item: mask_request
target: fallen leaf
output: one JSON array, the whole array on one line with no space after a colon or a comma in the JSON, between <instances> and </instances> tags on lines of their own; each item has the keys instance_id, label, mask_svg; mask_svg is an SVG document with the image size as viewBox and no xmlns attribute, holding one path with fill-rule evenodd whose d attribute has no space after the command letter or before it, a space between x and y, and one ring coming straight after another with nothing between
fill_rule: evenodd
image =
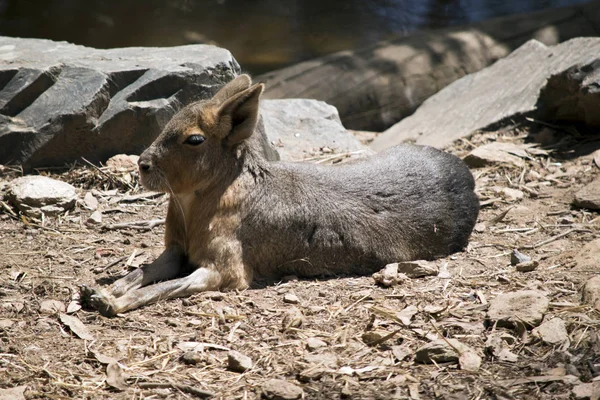
<instances>
[{"instance_id":1,"label":"fallen leaf","mask_svg":"<svg viewBox=\"0 0 600 400\"><path fill-rule=\"evenodd\" d=\"M0 400L25 400L24 393L27 387L25 386L17 386L17 387L5 389L0 389Z\"/></svg>"},{"instance_id":2,"label":"fallen leaf","mask_svg":"<svg viewBox=\"0 0 600 400\"><path fill-rule=\"evenodd\" d=\"M106 383L111 387L118 390L125 390L128 388L122 368L120 367L118 363L114 362L107 365L106 371L107 375Z\"/></svg>"},{"instance_id":3,"label":"fallen leaf","mask_svg":"<svg viewBox=\"0 0 600 400\"><path fill-rule=\"evenodd\" d=\"M88 340L90 341L95 340L94 336L89 332L88 328L84 325L82 321L77 318L78 317L68 315L60 312L59 317L62 323L68 327L75 335L84 340Z\"/></svg>"},{"instance_id":4,"label":"fallen leaf","mask_svg":"<svg viewBox=\"0 0 600 400\"><path fill-rule=\"evenodd\" d=\"M417 313L418 313L418 309L415 305L410 305L405 308L401 311L397 313L397 316L400 321L406 326L410 326L412 317Z\"/></svg>"}]
</instances>

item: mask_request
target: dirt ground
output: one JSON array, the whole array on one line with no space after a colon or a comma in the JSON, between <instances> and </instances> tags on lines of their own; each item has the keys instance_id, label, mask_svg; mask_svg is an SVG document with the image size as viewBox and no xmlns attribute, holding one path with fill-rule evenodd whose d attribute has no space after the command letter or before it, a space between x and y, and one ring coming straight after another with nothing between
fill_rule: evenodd
<instances>
[{"instance_id":1,"label":"dirt ground","mask_svg":"<svg viewBox=\"0 0 600 400\"><path fill-rule=\"evenodd\" d=\"M80 203L66 215L41 221L13 216L6 207L0 207L0 389L26 385L26 399L175 399L202 398L207 391L220 399L259 399L268 379L283 379L301 388L305 399L573 399L572 390L577 381L590 382L600 374L599 312L581 302L581 287L599 268L578 262L583 245L600 236L600 214L570 206L574 193L600 173L590 154L600 147L600 137L581 136L573 129L562 130L531 122L485 133L457 143L448 150L462 157L476 146L495 141L525 144L533 136L545 146L529 153L520 166L509 164L473 169L482 206L478 225L466 250L434 262L441 272L436 276L409 279L389 288L378 286L371 276L316 280L289 279L240 292L208 293L159 303L109 319L85 308L77 310L78 285L104 286L143 263L152 261L162 250L163 224L149 229L118 228L115 224L164 218L167 200L166 196L130 196L145 192L137 184L136 173L79 166L67 171L37 171L76 186L80 191ZM543 292L551 301L545 319L560 317L566 324L570 343L552 346L537 339L529 330L498 327L485 321L489 304L498 294L527 289ZM415 350L441 336L467 344L483 361L480 368L469 371L455 361L428 364L415 361ZM510 253L515 247L540 263L536 270L520 273L510 262ZM85 193L94 190L104 217L100 225L85 224L92 211L82 204ZM228 370L228 352L231 348L251 358L253 366L244 373ZM59 314L40 310L44 300L59 300L85 327L79 327ZM500 333L514 358L502 358L490 351L485 340ZM20 175L19 171L5 166L0 177L0 185ZM85 341L72 332L87 328L90 337Z\"/></svg>"}]
</instances>

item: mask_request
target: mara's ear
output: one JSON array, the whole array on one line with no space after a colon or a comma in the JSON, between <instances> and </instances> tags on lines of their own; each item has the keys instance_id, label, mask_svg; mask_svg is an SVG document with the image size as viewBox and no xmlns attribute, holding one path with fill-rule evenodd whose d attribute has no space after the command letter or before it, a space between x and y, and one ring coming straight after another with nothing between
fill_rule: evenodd
<instances>
[{"instance_id":1,"label":"mara's ear","mask_svg":"<svg viewBox=\"0 0 600 400\"><path fill-rule=\"evenodd\" d=\"M232 80L224 86L213 96L213 100L214 100L218 103L222 103L236 94L244 90L248 89L251 85L251 79L248 75L244 74L239 76L238 76Z\"/></svg>"},{"instance_id":2,"label":"mara's ear","mask_svg":"<svg viewBox=\"0 0 600 400\"><path fill-rule=\"evenodd\" d=\"M256 84L245 90L234 95L225 101L218 109L218 123L224 131L224 142L228 145L233 145L239 143L252 135L256 127L259 113L259 102L260 96L264 88L264 84Z\"/></svg>"}]
</instances>

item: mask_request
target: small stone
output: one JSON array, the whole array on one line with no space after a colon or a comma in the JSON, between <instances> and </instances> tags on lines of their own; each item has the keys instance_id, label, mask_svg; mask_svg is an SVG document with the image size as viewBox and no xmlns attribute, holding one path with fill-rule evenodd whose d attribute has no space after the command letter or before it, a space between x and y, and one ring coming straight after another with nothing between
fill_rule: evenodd
<instances>
[{"instance_id":1,"label":"small stone","mask_svg":"<svg viewBox=\"0 0 600 400\"><path fill-rule=\"evenodd\" d=\"M573 202L573 206L595 210L600 210L600 179L596 179L584 187L575 194Z\"/></svg>"},{"instance_id":2,"label":"small stone","mask_svg":"<svg viewBox=\"0 0 600 400\"><path fill-rule=\"evenodd\" d=\"M42 214L49 215L56 215L71 209L75 204L77 196L76 189L70 184L43 176L37 176L31 175L18 178L12 181L9 186L9 200L24 214L31 217L40 218Z\"/></svg>"},{"instance_id":3,"label":"small stone","mask_svg":"<svg viewBox=\"0 0 600 400\"><path fill-rule=\"evenodd\" d=\"M418 260L414 261L402 262L398 263L398 272L406 275L411 278L418 278L426 276L436 276L438 273L438 269L434 263L429 261L423 260Z\"/></svg>"},{"instance_id":4,"label":"small stone","mask_svg":"<svg viewBox=\"0 0 600 400\"><path fill-rule=\"evenodd\" d=\"M307 354L303 357L308 363L316 365L327 368L334 369L338 368L339 364L338 358L335 354L331 353L323 353L319 354Z\"/></svg>"},{"instance_id":5,"label":"small stone","mask_svg":"<svg viewBox=\"0 0 600 400\"><path fill-rule=\"evenodd\" d=\"M465 163L471 167L477 168L491 165L504 164L510 164L521 167L525 164L523 159L514 154L518 154L526 157L527 155L523 148L513 143L493 142L481 146L471 151L464 159Z\"/></svg>"},{"instance_id":6,"label":"small stone","mask_svg":"<svg viewBox=\"0 0 600 400\"><path fill-rule=\"evenodd\" d=\"M313 366L310 367L302 371L298 374L298 379L303 382L307 382L320 379L324 374L327 371L323 368L316 368Z\"/></svg>"},{"instance_id":7,"label":"small stone","mask_svg":"<svg viewBox=\"0 0 600 400\"><path fill-rule=\"evenodd\" d=\"M231 350L228 354L228 368L233 371L238 372L245 372L253 367L253 363L251 358L239 352Z\"/></svg>"},{"instance_id":8,"label":"small stone","mask_svg":"<svg viewBox=\"0 0 600 400\"><path fill-rule=\"evenodd\" d=\"M0 319L0 329L8 329L14 325L14 321L13 321L9 319Z\"/></svg>"},{"instance_id":9,"label":"small stone","mask_svg":"<svg viewBox=\"0 0 600 400\"><path fill-rule=\"evenodd\" d=\"M530 261L526 262L523 262L516 265L516 270L520 272L529 272L534 271L538 266L540 264L536 261Z\"/></svg>"},{"instance_id":10,"label":"small stone","mask_svg":"<svg viewBox=\"0 0 600 400\"><path fill-rule=\"evenodd\" d=\"M477 223L474 228L474 231L480 233L484 232L487 228L487 225L483 222L479 222L481 223Z\"/></svg>"},{"instance_id":11,"label":"small stone","mask_svg":"<svg viewBox=\"0 0 600 400\"><path fill-rule=\"evenodd\" d=\"M300 301L296 295L292 293L286 293L283 298L284 303L293 304L299 304Z\"/></svg>"},{"instance_id":12,"label":"small stone","mask_svg":"<svg viewBox=\"0 0 600 400\"><path fill-rule=\"evenodd\" d=\"M539 326L532 330L532 335L540 339L545 343L552 345L559 345L568 347L570 342L568 333L564 321L559 318L553 318L547 321L546 321Z\"/></svg>"},{"instance_id":13,"label":"small stone","mask_svg":"<svg viewBox=\"0 0 600 400\"><path fill-rule=\"evenodd\" d=\"M461 369L467 371L471 372L475 372L479 370L482 362L482 358L473 351L467 351L460 354L459 359L459 364Z\"/></svg>"},{"instance_id":14,"label":"small stone","mask_svg":"<svg viewBox=\"0 0 600 400\"><path fill-rule=\"evenodd\" d=\"M572 392L575 399L581 400L585 400L589 399L592 400L596 400L600 399L600 382L596 381L597 382L586 383L582 383L577 385L573 387Z\"/></svg>"},{"instance_id":15,"label":"small stone","mask_svg":"<svg viewBox=\"0 0 600 400\"><path fill-rule=\"evenodd\" d=\"M577 265L575 270L585 270L596 271L600 266L600 261L597 254L600 254L600 238L591 241L585 244L581 249L574 259Z\"/></svg>"},{"instance_id":16,"label":"small stone","mask_svg":"<svg viewBox=\"0 0 600 400\"><path fill-rule=\"evenodd\" d=\"M65 305L61 302L57 300L45 300L40 303L39 312L43 314L55 314L60 312L64 312L67 310L66 309Z\"/></svg>"},{"instance_id":17,"label":"small stone","mask_svg":"<svg viewBox=\"0 0 600 400\"><path fill-rule=\"evenodd\" d=\"M92 225L97 225L102 223L102 215L101 211L97 211L99 210L95 211L88 217L88 218L86 222L87 224Z\"/></svg>"},{"instance_id":18,"label":"small stone","mask_svg":"<svg viewBox=\"0 0 600 400\"><path fill-rule=\"evenodd\" d=\"M317 338L311 337L307 339L306 346L309 351L314 351L320 348L326 347L327 343Z\"/></svg>"},{"instance_id":19,"label":"small stone","mask_svg":"<svg viewBox=\"0 0 600 400\"><path fill-rule=\"evenodd\" d=\"M267 381L262 385L262 389L263 395L266 399L271 400L296 400L302 398L303 394L303 390L301 388L294 384L285 380L276 379L272 379Z\"/></svg>"},{"instance_id":20,"label":"small stone","mask_svg":"<svg viewBox=\"0 0 600 400\"><path fill-rule=\"evenodd\" d=\"M503 197L506 201L511 202L522 200L524 196L524 193L520 190L516 189L508 188L505 187L500 190L498 194Z\"/></svg>"},{"instance_id":21,"label":"small stone","mask_svg":"<svg viewBox=\"0 0 600 400\"><path fill-rule=\"evenodd\" d=\"M201 363L202 359L201 355L197 352L193 351L186 351L182 356L181 358L182 362L188 365L196 365Z\"/></svg>"},{"instance_id":22,"label":"small stone","mask_svg":"<svg viewBox=\"0 0 600 400\"><path fill-rule=\"evenodd\" d=\"M297 307L292 307L284 316L282 320L282 331L286 331L291 328L297 328L301 326L303 322L304 317L301 311Z\"/></svg>"},{"instance_id":23,"label":"small stone","mask_svg":"<svg viewBox=\"0 0 600 400\"><path fill-rule=\"evenodd\" d=\"M98 200L95 197L92 193L93 192L87 192L84 197L84 203L87 208L94 211L98 208L99 204Z\"/></svg>"},{"instance_id":24,"label":"small stone","mask_svg":"<svg viewBox=\"0 0 600 400\"><path fill-rule=\"evenodd\" d=\"M132 171L137 170L138 166L137 165L139 158L139 156L135 155L117 154L106 161L106 166L110 168L113 171Z\"/></svg>"},{"instance_id":25,"label":"small stone","mask_svg":"<svg viewBox=\"0 0 600 400\"><path fill-rule=\"evenodd\" d=\"M505 326L514 327L517 323L522 323L529 327L534 327L540 324L543 317L549 306L549 300L543 293L532 290L519 291L501 294L489 302L490 306L488 310L487 317L491 322L496 322L501 326Z\"/></svg>"},{"instance_id":26,"label":"small stone","mask_svg":"<svg viewBox=\"0 0 600 400\"><path fill-rule=\"evenodd\" d=\"M434 362L438 363L451 362L457 362L460 356L457 350L462 354L468 352L474 353L474 350L455 339L438 339L419 348L415 353L415 361L428 364Z\"/></svg>"},{"instance_id":27,"label":"small stone","mask_svg":"<svg viewBox=\"0 0 600 400\"><path fill-rule=\"evenodd\" d=\"M514 249L511 254L511 265L517 265L517 264L531 261L531 257L518 251L517 249Z\"/></svg>"},{"instance_id":28,"label":"small stone","mask_svg":"<svg viewBox=\"0 0 600 400\"><path fill-rule=\"evenodd\" d=\"M583 288L582 300L585 304L589 304L597 310L600 311L600 274L589 279L585 284Z\"/></svg>"}]
</instances>

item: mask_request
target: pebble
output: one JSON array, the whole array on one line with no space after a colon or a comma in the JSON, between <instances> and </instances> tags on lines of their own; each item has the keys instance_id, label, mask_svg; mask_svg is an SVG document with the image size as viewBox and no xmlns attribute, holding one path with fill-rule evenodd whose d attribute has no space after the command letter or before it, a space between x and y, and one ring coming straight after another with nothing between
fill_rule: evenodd
<instances>
[{"instance_id":1,"label":"pebble","mask_svg":"<svg viewBox=\"0 0 600 400\"><path fill-rule=\"evenodd\" d=\"M523 262L516 265L516 270L520 272L530 272L536 270L539 264L538 261L526 261L528 262Z\"/></svg>"},{"instance_id":2,"label":"pebble","mask_svg":"<svg viewBox=\"0 0 600 400\"><path fill-rule=\"evenodd\" d=\"M96 210L89 216L86 222L87 224L92 225L97 225L102 223L102 215L101 211Z\"/></svg>"},{"instance_id":3,"label":"pebble","mask_svg":"<svg viewBox=\"0 0 600 400\"><path fill-rule=\"evenodd\" d=\"M202 359L201 355L194 351L187 351L182 355L181 359L185 364L192 365L196 365L201 363Z\"/></svg>"},{"instance_id":4,"label":"pebble","mask_svg":"<svg viewBox=\"0 0 600 400\"><path fill-rule=\"evenodd\" d=\"M568 347L570 342L565 323L561 318L553 318L544 322L539 326L532 330L532 335L540 339L545 343L551 345L559 345Z\"/></svg>"},{"instance_id":5,"label":"pebble","mask_svg":"<svg viewBox=\"0 0 600 400\"><path fill-rule=\"evenodd\" d=\"M320 348L326 347L327 343L322 340L321 340L317 338L311 337L307 339L306 346L309 351L314 351Z\"/></svg>"},{"instance_id":6,"label":"pebble","mask_svg":"<svg viewBox=\"0 0 600 400\"><path fill-rule=\"evenodd\" d=\"M233 371L238 372L245 372L253 367L253 363L251 358L239 352L231 350L228 354L228 368Z\"/></svg>"},{"instance_id":7,"label":"pebble","mask_svg":"<svg viewBox=\"0 0 600 400\"><path fill-rule=\"evenodd\" d=\"M598 275L589 279L585 284L583 288L582 299L583 303L588 304L595 308L596 310L600 311L600 276Z\"/></svg>"},{"instance_id":8,"label":"pebble","mask_svg":"<svg viewBox=\"0 0 600 400\"><path fill-rule=\"evenodd\" d=\"M407 278L407 276L403 274L398 274L398 263L387 264L382 270L373 274L372 276L375 282L376 283L385 287L390 287L396 285Z\"/></svg>"},{"instance_id":9,"label":"pebble","mask_svg":"<svg viewBox=\"0 0 600 400\"><path fill-rule=\"evenodd\" d=\"M572 392L575 399L582 400L587 399L596 400L600 398L600 382L596 382L584 383L579 384L573 387Z\"/></svg>"},{"instance_id":10,"label":"pebble","mask_svg":"<svg viewBox=\"0 0 600 400\"><path fill-rule=\"evenodd\" d=\"M336 369L339 365L339 361L337 356L333 353L322 353L320 354L306 354L304 357L305 361L312 364L332 369Z\"/></svg>"},{"instance_id":11,"label":"pebble","mask_svg":"<svg viewBox=\"0 0 600 400\"><path fill-rule=\"evenodd\" d=\"M135 155L118 154L106 160L106 166L110 168L110 169L114 171L123 170L135 170L138 168L137 165L139 158L139 156Z\"/></svg>"},{"instance_id":12,"label":"pebble","mask_svg":"<svg viewBox=\"0 0 600 400\"><path fill-rule=\"evenodd\" d=\"M70 184L43 176L30 175L18 178L10 182L8 192L10 202L13 204L24 214L31 217L40 218L42 214L49 216L60 214L74 207L77 197L76 189Z\"/></svg>"},{"instance_id":13,"label":"pebble","mask_svg":"<svg viewBox=\"0 0 600 400\"><path fill-rule=\"evenodd\" d=\"M539 325L543 317L549 306L549 300L543 293L533 290L525 290L523 291L511 292L498 295L498 296L490 301L490 306L488 310L487 317L491 322L497 322L501 326L507 326L511 327L520 322L524 323L528 327L534 327Z\"/></svg>"},{"instance_id":14,"label":"pebble","mask_svg":"<svg viewBox=\"0 0 600 400\"><path fill-rule=\"evenodd\" d=\"M290 382L285 380L276 379L272 379L265 382L262 386L263 395L266 399L271 400L296 400L302 398L303 394L303 390L298 386Z\"/></svg>"},{"instance_id":15,"label":"pebble","mask_svg":"<svg viewBox=\"0 0 600 400\"><path fill-rule=\"evenodd\" d=\"M454 362L458 361L459 355L456 350L457 348L461 354L468 352L474 353L474 350L455 339L438 339L419 348L415 353L415 361L423 363L435 363Z\"/></svg>"},{"instance_id":16,"label":"pebble","mask_svg":"<svg viewBox=\"0 0 600 400\"><path fill-rule=\"evenodd\" d=\"M284 303L293 304L299 304L300 301L296 295L292 293L286 293L283 297L283 301Z\"/></svg>"},{"instance_id":17,"label":"pebble","mask_svg":"<svg viewBox=\"0 0 600 400\"><path fill-rule=\"evenodd\" d=\"M39 311L40 313L45 314L55 314L61 312L65 312L66 310L65 304L57 300L43 300L40 304Z\"/></svg>"},{"instance_id":18,"label":"pebble","mask_svg":"<svg viewBox=\"0 0 600 400\"><path fill-rule=\"evenodd\" d=\"M531 261L531 257L518 251L517 249L514 249L511 254L511 265L515 266L516 265L522 263Z\"/></svg>"},{"instance_id":19,"label":"pebble","mask_svg":"<svg viewBox=\"0 0 600 400\"><path fill-rule=\"evenodd\" d=\"M510 164L521 167L525 164L523 159L513 154L519 154L524 153L523 148L513 143L493 142L478 147L470 152L464 159L464 162L471 167L475 167L476 168L499 164Z\"/></svg>"}]
</instances>

